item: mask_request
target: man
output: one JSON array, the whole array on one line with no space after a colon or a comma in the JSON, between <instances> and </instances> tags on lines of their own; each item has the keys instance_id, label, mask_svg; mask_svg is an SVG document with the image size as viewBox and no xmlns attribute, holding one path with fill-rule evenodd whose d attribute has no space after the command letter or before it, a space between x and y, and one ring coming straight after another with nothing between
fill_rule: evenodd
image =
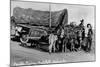
<instances>
[{"instance_id":1,"label":"man","mask_svg":"<svg viewBox=\"0 0 100 67\"><path fill-rule=\"evenodd\" d=\"M49 53L53 52L52 51L52 48L55 53L55 44L57 39L58 39L56 34L50 33L49 38Z\"/></svg>"},{"instance_id":2,"label":"man","mask_svg":"<svg viewBox=\"0 0 100 67\"><path fill-rule=\"evenodd\" d=\"M84 19L80 20L81 23L79 25L80 28L81 26L82 37L82 41L85 37L85 33L84 24Z\"/></svg>"},{"instance_id":3,"label":"man","mask_svg":"<svg viewBox=\"0 0 100 67\"><path fill-rule=\"evenodd\" d=\"M64 36L65 32L64 34L64 28L62 26L61 31L61 35L60 36L62 48L61 46L62 50L62 52L65 51L66 45L65 43L64 45Z\"/></svg>"},{"instance_id":4,"label":"man","mask_svg":"<svg viewBox=\"0 0 100 67\"><path fill-rule=\"evenodd\" d=\"M78 25L81 27L85 26L84 25L84 19L80 20L81 23Z\"/></svg>"},{"instance_id":5,"label":"man","mask_svg":"<svg viewBox=\"0 0 100 67\"><path fill-rule=\"evenodd\" d=\"M86 51L90 51L91 50L92 40L93 31L92 30L91 24L87 24L87 26L85 30L85 36L87 40L87 44L86 47L87 47Z\"/></svg>"}]
</instances>

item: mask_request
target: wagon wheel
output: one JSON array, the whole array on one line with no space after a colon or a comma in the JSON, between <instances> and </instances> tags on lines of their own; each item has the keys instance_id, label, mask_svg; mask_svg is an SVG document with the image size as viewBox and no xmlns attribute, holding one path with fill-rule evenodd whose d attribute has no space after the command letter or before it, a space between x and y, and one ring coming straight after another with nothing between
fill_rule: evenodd
<instances>
[{"instance_id":1,"label":"wagon wheel","mask_svg":"<svg viewBox=\"0 0 100 67\"><path fill-rule=\"evenodd\" d=\"M30 46L36 47L36 43L34 42L30 44L32 45Z\"/></svg>"},{"instance_id":2,"label":"wagon wheel","mask_svg":"<svg viewBox=\"0 0 100 67\"><path fill-rule=\"evenodd\" d=\"M20 40L24 47L25 46L26 46L29 39L28 40L28 35L23 34L21 38L20 39Z\"/></svg>"}]
</instances>

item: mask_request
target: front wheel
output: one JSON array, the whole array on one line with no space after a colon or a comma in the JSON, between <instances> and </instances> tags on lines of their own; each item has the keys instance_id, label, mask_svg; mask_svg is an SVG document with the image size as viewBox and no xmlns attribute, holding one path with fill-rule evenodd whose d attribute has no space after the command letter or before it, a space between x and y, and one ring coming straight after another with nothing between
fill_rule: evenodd
<instances>
[{"instance_id":1,"label":"front wheel","mask_svg":"<svg viewBox=\"0 0 100 67\"><path fill-rule=\"evenodd\" d=\"M27 42L29 41L28 36L29 35L22 35L22 37L20 39L21 43L27 46Z\"/></svg>"}]
</instances>

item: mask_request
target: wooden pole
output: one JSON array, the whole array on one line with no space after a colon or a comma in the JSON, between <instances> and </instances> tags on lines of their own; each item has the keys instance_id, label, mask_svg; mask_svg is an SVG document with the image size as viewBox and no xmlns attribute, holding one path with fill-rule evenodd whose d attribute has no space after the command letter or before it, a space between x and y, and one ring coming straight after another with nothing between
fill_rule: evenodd
<instances>
[{"instance_id":1,"label":"wooden pole","mask_svg":"<svg viewBox=\"0 0 100 67\"><path fill-rule=\"evenodd\" d=\"M50 16L49 19L50 17L49 25L50 29L51 27L51 4L49 4L49 6Z\"/></svg>"}]
</instances>

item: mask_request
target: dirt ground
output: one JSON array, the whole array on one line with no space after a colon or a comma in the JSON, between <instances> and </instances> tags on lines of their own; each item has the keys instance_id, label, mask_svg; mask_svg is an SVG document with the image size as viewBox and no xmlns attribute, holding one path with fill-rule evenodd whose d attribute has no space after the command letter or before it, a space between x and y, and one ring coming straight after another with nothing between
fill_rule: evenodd
<instances>
[{"instance_id":1,"label":"dirt ground","mask_svg":"<svg viewBox=\"0 0 100 67\"><path fill-rule=\"evenodd\" d=\"M11 49L11 53L10 57L11 61L11 66L24 65L32 65L41 64L56 63L61 63L65 62L63 63L67 62L65 63L69 62L67 63L71 62L75 62L90 61L95 61L95 55L94 51L92 51L89 53L87 53L83 51L73 52L59 53L55 53L49 54L48 52L42 51L38 49L33 48L23 47L19 45L21 43L12 41L10 42L11 44L10 45Z\"/></svg>"}]
</instances>

